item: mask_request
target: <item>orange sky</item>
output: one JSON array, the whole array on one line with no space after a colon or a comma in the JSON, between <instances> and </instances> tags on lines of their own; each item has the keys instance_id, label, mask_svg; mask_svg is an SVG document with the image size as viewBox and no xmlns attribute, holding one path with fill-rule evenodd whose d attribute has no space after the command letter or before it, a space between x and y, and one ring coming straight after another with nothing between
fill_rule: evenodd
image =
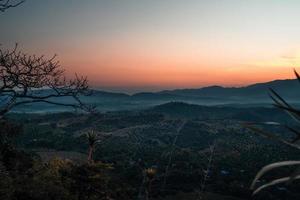
<instances>
[{"instance_id":1,"label":"orange sky","mask_svg":"<svg viewBox=\"0 0 300 200\"><path fill-rule=\"evenodd\" d=\"M74 71L88 75L93 85L109 88L117 88L121 86L125 86L129 88L139 87L141 88L146 87L155 89L198 87L213 85L238 86L278 79L294 78L292 69L298 67L300 63L300 58L295 50L282 50L260 55L259 47L253 50L246 46L244 51L238 49L239 45L223 46L213 45L214 43L210 41L196 43L187 39L181 38L177 40L173 39L149 38L142 40L130 37L115 41L107 41L99 43L91 42L85 50L80 46L69 50L65 49L61 52L68 52L68 54L63 53L63 63L71 73ZM81 54L86 56L84 58L80 57ZM245 45L251 46L248 42Z\"/></svg>"},{"instance_id":2,"label":"orange sky","mask_svg":"<svg viewBox=\"0 0 300 200\"><path fill-rule=\"evenodd\" d=\"M103 0L73 0L71 4L66 1L42 1L27 1L22 6L12 9L0 18L0 25L6 28L1 31L1 42L4 46L12 47L17 41L23 50L29 53L49 55L58 54L58 58L69 75L76 73L87 75L92 86L109 90L128 91L147 91L177 88L192 88L213 85L238 86L278 79L294 78L293 69L300 67L300 1L292 0L279 1L265 0L238 1L234 0L191 0L187 1L179 0L152 1L146 0L107 1Z\"/></svg>"}]
</instances>

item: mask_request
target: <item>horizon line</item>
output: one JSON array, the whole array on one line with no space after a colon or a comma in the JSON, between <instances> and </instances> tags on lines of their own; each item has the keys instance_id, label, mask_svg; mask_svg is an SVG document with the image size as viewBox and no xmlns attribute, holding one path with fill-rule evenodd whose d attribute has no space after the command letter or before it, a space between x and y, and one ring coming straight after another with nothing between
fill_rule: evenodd
<instances>
[{"instance_id":1,"label":"horizon line","mask_svg":"<svg viewBox=\"0 0 300 200\"><path fill-rule=\"evenodd\" d=\"M239 85L235 85L229 86L218 84L214 84L205 86L193 87L177 87L163 88L159 88L156 86L148 86L142 87L144 86L138 87L102 87L102 88L97 86L93 87L90 87L94 90L103 92L116 93L121 93L129 95L132 95L140 93L154 93L167 91L182 90L186 90L201 89L213 87L232 88L243 88L258 84L265 84L278 81L282 81L297 80L297 78L287 78L285 79L275 79L267 81L261 82L256 82L247 84Z\"/></svg>"}]
</instances>

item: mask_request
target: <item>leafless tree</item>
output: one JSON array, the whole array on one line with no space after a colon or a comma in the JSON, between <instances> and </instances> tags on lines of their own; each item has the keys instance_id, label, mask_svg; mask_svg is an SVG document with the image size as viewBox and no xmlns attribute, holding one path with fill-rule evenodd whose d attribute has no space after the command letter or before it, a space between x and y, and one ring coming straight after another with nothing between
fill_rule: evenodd
<instances>
[{"instance_id":1,"label":"leafless tree","mask_svg":"<svg viewBox=\"0 0 300 200\"><path fill-rule=\"evenodd\" d=\"M74 79L67 80L64 69L62 69L58 61L55 60L56 56L48 59L43 56L29 55L18 50L17 46L11 50L4 50L0 49L0 119L13 108L20 105L35 103L39 102L81 109L87 111L92 111L92 107L85 105L80 99L80 95L88 95L91 93L89 89L87 77L81 77L76 75ZM62 97L67 97L71 98L70 101L64 102L57 100Z\"/></svg>"},{"instance_id":2,"label":"leafless tree","mask_svg":"<svg viewBox=\"0 0 300 200\"><path fill-rule=\"evenodd\" d=\"M14 1L10 0L0 0L0 12L3 12L10 8L19 6L21 4L25 2L25 0L20 0L16 1L12 0Z\"/></svg>"}]
</instances>

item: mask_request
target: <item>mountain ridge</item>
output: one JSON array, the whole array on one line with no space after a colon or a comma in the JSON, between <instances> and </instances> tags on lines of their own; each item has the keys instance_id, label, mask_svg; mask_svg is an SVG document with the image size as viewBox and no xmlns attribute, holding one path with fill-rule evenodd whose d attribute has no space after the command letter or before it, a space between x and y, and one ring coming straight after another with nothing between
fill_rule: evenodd
<instances>
[{"instance_id":1,"label":"mountain ridge","mask_svg":"<svg viewBox=\"0 0 300 200\"><path fill-rule=\"evenodd\" d=\"M93 89L96 93L100 93L104 94L109 95L113 94L117 96L119 95L125 97L138 97L144 95L148 95L146 96L157 94L181 94L182 92L197 91L209 91L230 90L239 90L257 88L262 87L260 88L268 89L274 87L278 87L281 83L284 88L285 85L292 86L298 84L298 80L296 79L277 79L279 80L274 80L265 82L261 82L239 87L227 87L219 85L213 85L204 87L196 88L185 88L181 89L163 90L155 92L137 92L132 94L128 94L124 92L112 92L104 90L98 89Z\"/></svg>"},{"instance_id":2,"label":"mountain ridge","mask_svg":"<svg viewBox=\"0 0 300 200\"><path fill-rule=\"evenodd\" d=\"M299 87L300 85L298 79L287 79L285 80L278 80L262 83L253 84L248 86L240 87L232 87L212 86L195 89L188 89L166 90L158 92L144 92L136 93L131 95L123 93L110 92L98 90L94 90L93 95L89 96L82 96L82 101L88 104L95 105L99 110L104 111L143 109L169 102L177 101L201 105L215 106L220 105L247 106L251 107L260 105L267 106L271 105L272 101L269 96L269 87L275 90L288 101L292 103L299 103L300 97ZM28 112L41 111L45 112L60 111L63 109L53 105L49 105L44 103L32 105L29 104L25 106L18 108L17 111L22 112ZM68 102L73 100L70 98L57 98L57 101L62 102ZM42 92L52 92L46 90Z\"/></svg>"}]
</instances>

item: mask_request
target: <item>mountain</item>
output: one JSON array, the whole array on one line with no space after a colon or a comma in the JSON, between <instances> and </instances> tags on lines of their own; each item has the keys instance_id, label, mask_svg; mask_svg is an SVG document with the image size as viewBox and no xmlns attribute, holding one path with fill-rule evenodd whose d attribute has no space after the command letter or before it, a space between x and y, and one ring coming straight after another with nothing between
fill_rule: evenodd
<instances>
[{"instance_id":1,"label":"mountain","mask_svg":"<svg viewBox=\"0 0 300 200\"><path fill-rule=\"evenodd\" d=\"M279 80L263 83L259 83L243 87L231 87L213 86L196 89L184 89L168 90L157 92L143 92L130 95L123 93L105 92L107 91L94 90L91 96L82 97L83 102L97 106L102 111L130 110L143 109L170 102L182 102L194 104L211 106L222 105L243 106L241 107L249 106L253 107L259 105L270 105L272 102L268 94L269 92L269 88L276 90L280 95L290 102L294 103L298 103L300 99L300 94L299 90L300 86L298 80ZM69 108L59 107L52 105L48 105L41 103L39 104L33 104L19 107L16 111L23 112L59 112L69 110ZM69 98L60 98L56 100L66 103L73 100ZM46 90L37 92L41 93L50 92Z\"/></svg>"},{"instance_id":2,"label":"mountain","mask_svg":"<svg viewBox=\"0 0 300 200\"><path fill-rule=\"evenodd\" d=\"M277 80L263 83L259 83L243 87L231 87L213 86L196 89L185 89L167 90L158 92L148 93L138 93L128 97L132 100L136 100L151 101L155 100L166 101L182 101L192 103L207 105L235 104L244 104L242 105L251 104L270 104L271 102L269 95L270 88L271 88L278 92L282 96L286 99L295 103L300 99L300 91L299 93L300 84L298 80L294 79L290 79L286 80Z\"/></svg>"},{"instance_id":3,"label":"mountain","mask_svg":"<svg viewBox=\"0 0 300 200\"><path fill-rule=\"evenodd\" d=\"M181 119L184 118L188 119L209 120L222 120L226 119L229 120L252 121L262 122L263 121L287 122L290 120L290 116L280 110L275 108L258 107L246 108L248 107L242 108L227 106L205 106L185 103L179 102L171 102L155 106L145 111L147 113L163 114L169 118L177 118Z\"/></svg>"},{"instance_id":4,"label":"mountain","mask_svg":"<svg viewBox=\"0 0 300 200\"><path fill-rule=\"evenodd\" d=\"M159 92L159 94L169 94L169 95L173 94L185 96L207 98L213 98L238 99L251 99L256 100L260 99L260 100L268 98L268 93L270 88L271 88L277 91L281 94L286 98L300 98L299 86L300 87L299 81L295 79L289 79L287 80L277 80L269 82L263 83L259 83L251 85L244 87L226 87L216 86L206 87L198 89L190 89L172 90Z\"/></svg>"},{"instance_id":5,"label":"mountain","mask_svg":"<svg viewBox=\"0 0 300 200\"><path fill-rule=\"evenodd\" d=\"M213 86L194 89L184 89L166 90L158 92L144 92L136 93L132 95L128 95L123 93L119 93L107 92L95 90L94 95L95 97L108 98L113 98L131 100L191 100L220 100L237 100L241 99L252 100L256 101L269 99L268 93L270 88L274 89L283 96L288 99L295 99L300 98L300 94L299 89L300 85L298 80L294 79L288 79L286 80L277 80L263 83L259 83L243 87L231 87Z\"/></svg>"},{"instance_id":6,"label":"mountain","mask_svg":"<svg viewBox=\"0 0 300 200\"><path fill-rule=\"evenodd\" d=\"M130 97L130 95L123 93L108 92L104 91L94 90L92 96L96 97L107 98L126 98Z\"/></svg>"}]
</instances>

